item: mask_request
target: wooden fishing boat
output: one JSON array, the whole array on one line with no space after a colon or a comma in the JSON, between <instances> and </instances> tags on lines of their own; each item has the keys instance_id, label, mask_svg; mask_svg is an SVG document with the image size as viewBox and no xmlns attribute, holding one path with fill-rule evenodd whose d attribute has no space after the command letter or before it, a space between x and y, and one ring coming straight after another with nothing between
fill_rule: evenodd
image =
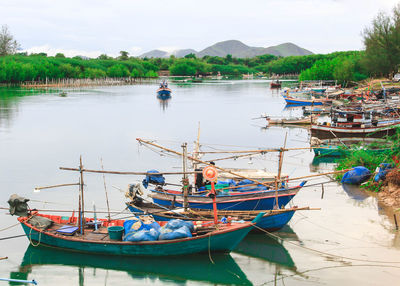
<instances>
[{"instance_id":1,"label":"wooden fishing boat","mask_svg":"<svg viewBox=\"0 0 400 286\"><path fill-rule=\"evenodd\" d=\"M285 207L305 184L305 180L297 186L279 189L278 191L270 189L268 190L260 190L244 192L236 192L232 191L227 194L216 194L216 205L218 210L270 210L277 206L277 200L280 208ZM182 207L184 202L184 197L181 191L166 190L159 188L155 190L151 190L150 196L153 200L154 203L168 207ZM207 195L192 194L187 196L188 203L188 207L192 209L213 209L213 199Z\"/></svg>"},{"instance_id":2,"label":"wooden fishing boat","mask_svg":"<svg viewBox=\"0 0 400 286\"><path fill-rule=\"evenodd\" d=\"M318 140L318 144L316 144L312 147L316 156L336 157L340 157L347 156L354 151L360 150L364 150L371 154L379 154L389 151L390 147L385 139L371 138L336 138L324 140L319 140L315 137L314 140ZM313 139L310 141L313 142Z\"/></svg>"},{"instance_id":3,"label":"wooden fishing boat","mask_svg":"<svg viewBox=\"0 0 400 286\"><path fill-rule=\"evenodd\" d=\"M157 95L160 97L166 97L166 98L171 96L171 89L168 88L168 83L165 81L163 81L160 85L160 86L157 90Z\"/></svg>"},{"instance_id":4,"label":"wooden fishing boat","mask_svg":"<svg viewBox=\"0 0 400 286\"><path fill-rule=\"evenodd\" d=\"M103 219L98 220L102 225L97 231L90 229L85 229L83 233L75 233L75 235L64 235L59 232L60 228L67 226L74 226L78 219L74 217L55 216L40 214L37 212L32 212L26 217L19 217L18 220L21 224L26 235L32 244L54 247L67 250L87 253L126 256L156 256L183 255L199 253L216 252L231 252L237 245L248 233L252 228L262 217L264 213L260 213L252 222L233 222L229 224L225 224L211 225L207 223L206 227L199 226L192 235L194 236L180 239L148 241L132 242L111 240L107 232L107 227L111 225L123 226L124 220L114 220L110 221ZM53 222L49 228L43 229L33 226L29 221L34 217L45 217ZM92 221L86 218L86 222ZM162 221L159 225L163 225Z\"/></svg>"},{"instance_id":5,"label":"wooden fishing boat","mask_svg":"<svg viewBox=\"0 0 400 286\"><path fill-rule=\"evenodd\" d=\"M308 117L296 118L291 118L285 119L287 118L277 119L271 119L270 117L266 117L266 118L268 125L279 125L283 124L302 125L306 125L311 124L316 121L316 117L306 116Z\"/></svg>"},{"instance_id":6,"label":"wooden fishing boat","mask_svg":"<svg viewBox=\"0 0 400 286\"><path fill-rule=\"evenodd\" d=\"M179 218L180 219L192 221L205 220L213 220L213 212L206 210L197 210L189 209L186 211L168 209L159 205L149 202L144 202L142 198L136 197L127 203L129 210L135 213L151 214L157 221L166 221ZM275 231L280 229L290 221L296 211L301 210L309 210L309 207L303 208L294 207L287 209L267 210L263 211L264 215L255 226L259 227L252 230L256 231L260 228L269 231ZM234 211L218 210L218 220L225 218L230 217L234 220L239 220L252 221L260 211Z\"/></svg>"},{"instance_id":7,"label":"wooden fishing boat","mask_svg":"<svg viewBox=\"0 0 400 286\"><path fill-rule=\"evenodd\" d=\"M270 83L270 87L271 89L274 88L281 88L281 82L279 81L273 81Z\"/></svg>"},{"instance_id":8,"label":"wooden fishing boat","mask_svg":"<svg viewBox=\"0 0 400 286\"><path fill-rule=\"evenodd\" d=\"M392 135L396 132L396 127L400 126L400 120L395 120L397 121L383 123L383 122L374 127L339 127L327 125L311 125L311 135L323 139L338 137L365 137L367 136L375 138L379 138Z\"/></svg>"},{"instance_id":9,"label":"wooden fishing boat","mask_svg":"<svg viewBox=\"0 0 400 286\"><path fill-rule=\"evenodd\" d=\"M325 105L332 104L332 100L330 99L325 98L317 99L303 99L299 98L291 97L287 95L282 95L288 105L294 104L303 106L320 105Z\"/></svg>"}]
</instances>

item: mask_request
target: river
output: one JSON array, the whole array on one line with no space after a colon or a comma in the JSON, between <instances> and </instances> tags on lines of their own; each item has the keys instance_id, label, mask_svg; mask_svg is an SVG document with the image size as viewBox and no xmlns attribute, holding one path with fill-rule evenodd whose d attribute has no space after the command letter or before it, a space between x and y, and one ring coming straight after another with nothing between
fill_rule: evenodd
<instances>
[{"instance_id":1,"label":"river","mask_svg":"<svg viewBox=\"0 0 400 286\"><path fill-rule=\"evenodd\" d=\"M282 147L287 133L287 147L309 147L309 137L307 128L278 126L266 128L264 120L254 119L264 113L274 116L296 116L302 112L298 109L285 109L285 104L278 91L269 89L269 82L264 80L218 80L189 84L169 83L173 92L171 100L161 101L156 96L157 84L68 89L65 97L59 96L60 90L23 90L16 88L0 88L0 207L6 207L9 196L14 193L31 199L30 206L38 208L76 210L78 195L77 187L67 187L34 192L34 187L78 182L78 173L59 170L59 167L78 167L81 154L84 166L91 169L101 169L101 158L106 170L130 171L146 171L152 169L163 171L181 171L181 158L138 145L136 137L151 139L162 145L180 151L183 142L187 142L191 151L200 125L200 141L204 150ZM192 257L156 258L120 258L72 253L32 246L26 237L0 240L0 257L8 256L7 260L0 260L0 278L34 279L41 285L294 285L394 285L400 278L400 238L393 221L393 210L380 205L375 197L366 195L356 188L344 190L341 185L333 182L324 184L324 194L320 185L303 188L290 205L315 207L322 210L298 211L287 227L276 233L282 240L273 238L262 233L249 235L231 255L197 255ZM334 163L316 159L308 149L284 153L283 172L293 177L333 170ZM112 210L118 211L124 208L125 195L116 188L125 189L129 183L142 180L141 176L105 175ZM93 203L103 212L106 208L103 179L100 174L85 174L85 198L87 208L91 209ZM261 156L220 162L221 167L261 168L271 171L277 171L278 157L276 153L268 153ZM1 209L0 238L23 234L20 226L4 229L16 224L16 218ZM308 185L331 180L326 177L309 180ZM167 179L177 184L180 179L177 175Z\"/></svg>"}]
</instances>

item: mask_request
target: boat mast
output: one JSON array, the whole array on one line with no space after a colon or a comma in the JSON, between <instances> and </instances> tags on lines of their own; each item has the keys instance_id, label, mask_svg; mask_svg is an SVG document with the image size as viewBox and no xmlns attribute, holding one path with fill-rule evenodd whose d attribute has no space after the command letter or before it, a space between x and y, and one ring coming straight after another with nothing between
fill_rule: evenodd
<instances>
[{"instance_id":1,"label":"boat mast","mask_svg":"<svg viewBox=\"0 0 400 286\"><path fill-rule=\"evenodd\" d=\"M183 157L183 173L182 186L184 197L184 207L185 211L187 210L188 206L188 197L187 199L188 193L188 188L189 182L188 177L186 173L187 169L187 144L186 142L182 144L183 154L182 159Z\"/></svg>"},{"instance_id":2,"label":"boat mast","mask_svg":"<svg viewBox=\"0 0 400 286\"><path fill-rule=\"evenodd\" d=\"M84 233L85 218L84 213L84 188L83 173L82 156L80 156L80 164L79 168L80 176L80 206L79 204L80 212L80 229L82 236Z\"/></svg>"}]
</instances>

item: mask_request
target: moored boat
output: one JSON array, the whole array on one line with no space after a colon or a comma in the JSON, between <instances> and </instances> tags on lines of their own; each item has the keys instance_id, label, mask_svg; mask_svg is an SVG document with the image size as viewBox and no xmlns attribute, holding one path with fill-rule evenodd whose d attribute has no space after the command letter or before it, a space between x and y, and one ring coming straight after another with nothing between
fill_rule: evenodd
<instances>
[{"instance_id":1,"label":"moored boat","mask_svg":"<svg viewBox=\"0 0 400 286\"><path fill-rule=\"evenodd\" d=\"M111 240L107 232L107 227L113 225L123 226L124 220L113 220L110 222L105 219L98 220L102 225L97 231L87 228L83 234L66 235L60 234L59 230L66 226L74 226L76 222L77 218L73 217L55 216L41 214L37 212L30 212L27 217L19 217L18 220L21 224L26 235L30 241L36 245L48 246L71 251L75 251L87 253L126 256L156 256L183 255L207 252L231 252L236 246L248 233L252 228L255 223L259 221L263 214L260 214L253 222L233 223L227 224L209 225L204 228L199 226L192 237L168 240L144 241L135 242ZM51 221L50 227L44 229L29 223L33 217L41 217ZM159 225L164 225L161 221ZM88 223L91 220L86 219Z\"/></svg>"},{"instance_id":2,"label":"moored boat","mask_svg":"<svg viewBox=\"0 0 400 286\"><path fill-rule=\"evenodd\" d=\"M160 221L167 220L165 221L178 218L184 220L195 221L205 219L213 220L213 212L206 210L197 210L189 209L185 211L176 210L172 209L170 210L159 205L149 202L144 202L142 198L137 196L131 199L131 201L127 203L129 210L135 213L152 214L155 219ZM257 222L256 226L258 227L252 230L256 231L260 228L269 231L274 231L278 230L288 223L297 210L308 210L311 208L302 208L294 207L287 209L267 210L263 211L264 213L263 217ZM218 220L230 217L234 220L239 220L252 221L260 211L234 211L218 210Z\"/></svg>"},{"instance_id":3,"label":"moored boat","mask_svg":"<svg viewBox=\"0 0 400 286\"><path fill-rule=\"evenodd\" d=\"M270 88L281 88L281 82L278 80L274 81L271 81L270 86Z\"/></svg>"},{"instance_id":4,"label":"moored boat","mask_svg":"<svg viewBox=\"0 0 400 286\"><path fill-rule=\"evenodd\" d=\"M305 106L318 105L324 105L331 104L333 100L325 98L317 99L318 98L312 99L306 99L291 97L286 95L282 95L288 105L293 104Z\"/></svg>"},{"instance_id":5,"label":"moored boat","mask_svg":"<svg viewBox=\"0 0 400 286\"><path fill-rule=\"evenodd\" d=\"M164 82L160 83L160 87L157 90L157 94L159 97L167 99L168 98L171 96L171 90L172 89L168 88L168 83L166 81L162 81Z\"/></svg>"},{"instance_id":6,"label":"moored boat","mask_svg":"<svg viewBox=\"0 0 400 286\"><path fill-rule=\"evenodd\" d=\"M291 200L305 184L305 180L297 186L286 188L282 188L276 191L272 189L241 192L230 192L227 194L216 194L216 205L218 210L266 210L273 209L278 203L280 208L288 204ZM179 191L165 190L159 187L158 189L152 190L150 196L156 204L168 207L182 207L184 202L183 192ZM194 209L213 209L213 199L209 196L205 195L193 194L187 196L188 202L188 207Z\"/></svg>"}]
</instances>

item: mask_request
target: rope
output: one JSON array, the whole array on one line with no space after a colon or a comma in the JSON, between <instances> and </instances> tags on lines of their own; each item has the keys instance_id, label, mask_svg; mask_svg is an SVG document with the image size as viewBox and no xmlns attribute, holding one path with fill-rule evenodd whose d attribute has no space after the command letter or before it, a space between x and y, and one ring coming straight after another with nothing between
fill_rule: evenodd
<instances>
[{"instance_id":1,"label":"rope","mask_svg":"<svg viewBox=\"0 0 400 286\"><path fill-rule=\"evenodd\" d=\"M358 265L343 265L333 266L323 267L312 269L306 270L302 272L297 272L293 274L289 275L283 275L280 277L279 278L283 283L283 279L296 276L300 276L305 274L311 272L329 269L337 268L356 267L375 267L394 268L400 268L399 266L388 265L370 264L362 264ZM274 282L275 284L276 280L275 279L263 283L259 285L265 285Z\"/></svg>"},{"instance_id":2,"label":"rope","mask_svg":"<svg viewBox=\"0 0 400 286\"><path fill-rule=\"evenodd\" d=\"M369 244L378 245L385 248L388 246L375 242L371 242L367 241L357 238L345 235L344 234L330 229L318 224L312 222L304 215L300 213L297 213L304 218L302 218L302 219L318 227L336 234L340 235L344 237L358 241L360 241Z\"/></svg>"},{"instance_id":3,"label":"rope","mask_svg":"<svg viewBox=\"0 0 400 286\"><path fill-rule=\"evenodd\" d=\"M0 232L3 231L7 230L16 226L20 224L19 222L17 223L12 225L8 227L1 229L0 228Z\"/></svg>"},{"instance_id":4,"label":"rope","mask_svg":"<svg viewBox=\"0 0 400 286\"><path fill-rule=\"evenodd\" d=\"M22 237L27 235L24 234L20 235L12 236L0 238L0 242L2 240L12 239L13 238L17 238Z\"/></svg>"},{"instance_id":5,"label":"rope","mask_svg":"<svg viewBox=\"0 0 400 286\"><path fill-rule=\"evenodd\" d=\"M208 255L210 260L212 264L216 264L215 263L212 258L211 256L210 243L211 237L211 233L209 234L208 247Z\"/></svg>"},{"instance_id":6,"label":"rope","mask_svg":"<svg viewBox=\"0 0 400 286\"><path fill-rule=\"evenodd\" d=\"M35 247L39 246L40 244L42 231L39 231L39 239L37 244L35 245L32 240L31 234L32 230L32 228L30 228L29 237L30 244Z\"/></svg>"},{"instance_id":7,"label":"rope","mask_svg":"<svg viewBox=\"0 0 400 286\"><path fill-rule=\"evenodd\" d=\"M268 235L276 239L287 242L288 243L301 248L326 256L336 257L337 258L350 260L363 262L378 263L393 263L395 264L400 263L400 261L383 261L371 260L354 258L343 256L333 254L314 249L305 246L299 245L293 242L284 239L265 230L255 225L253 226L263 232L264 232Z\"/></svg>"}]
</instances>

